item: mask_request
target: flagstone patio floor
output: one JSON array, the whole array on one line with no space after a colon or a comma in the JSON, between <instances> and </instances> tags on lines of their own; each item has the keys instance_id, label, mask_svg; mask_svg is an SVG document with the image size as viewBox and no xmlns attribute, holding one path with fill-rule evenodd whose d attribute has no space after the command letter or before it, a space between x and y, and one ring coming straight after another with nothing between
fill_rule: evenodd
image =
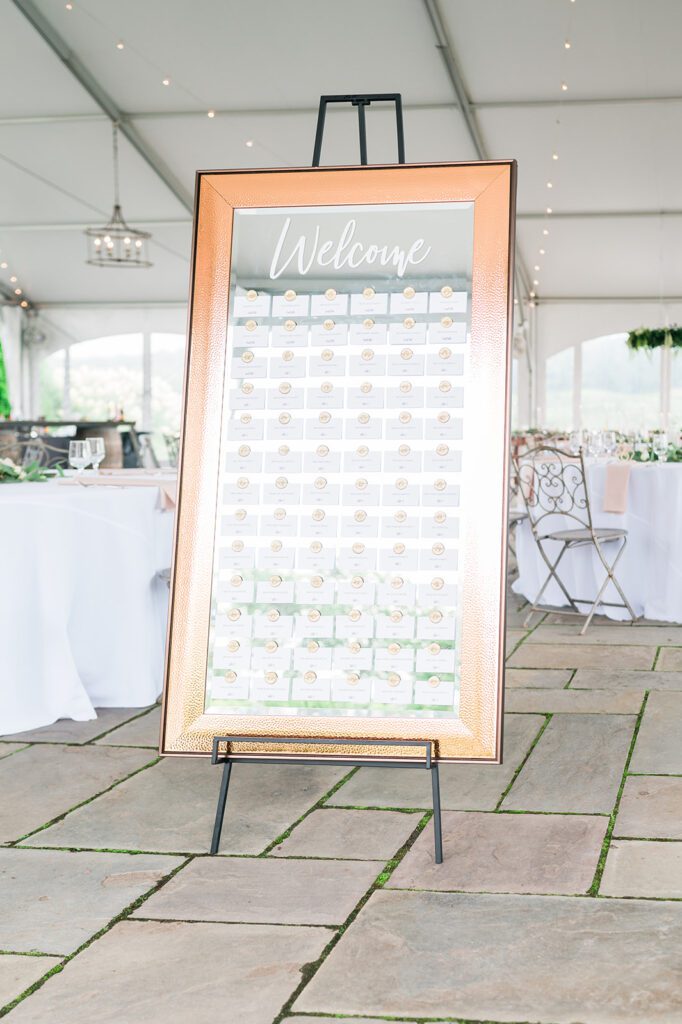
<instances>
[{"instance_id":1,"label":"flagstone patio floor","mask_svg":"<svg viewBox=\"0 0 682 1024\"><path fill-rule=\"evenodd\" d=\"M428 773L368 768L236 766L219 857L207 857L220 772L202 759L158 759L159 708L103 711L96 723L67 722L0 741L0 1011L13 1024L171 1024L219 1020L232 1024L373 1024L383 1021L568 1024L682 1024L682 626L610 623L599 618L582 638L578 626L548 615L530 630L523 627L523 610L511 603L503 766L450 765L441 767L445 863L434 865Z\"/></svg>"}]
</instances>

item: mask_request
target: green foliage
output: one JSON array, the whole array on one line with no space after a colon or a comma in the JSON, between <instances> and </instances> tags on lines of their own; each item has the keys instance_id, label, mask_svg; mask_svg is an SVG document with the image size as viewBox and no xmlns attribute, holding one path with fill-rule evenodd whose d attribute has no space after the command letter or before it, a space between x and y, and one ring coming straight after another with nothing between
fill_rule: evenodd
<instances>
[{"instance_id":1,"label":"green foliage","mask_svg":"<svg viewBox=\"0 0 682 1024\"><path fill-rule=\"evenodd\" d=\"M37 482L42 482L54 476L54 472L46 470L37 463L33 462L25 466L18 465L8 458L0 459L0 483Z\"/></svg>"},{"instance_id":2,"label":"green foliage","mask_svg":"<svg viewBox=\"0 0 682 1024\"><path fill-rule=\"evenodd\" d=\"M682 348L682 328L675 325L664 328L647 328L641 327L631 331L628 335L626 343L629 348L634 351L643 350L651 350L662 347Z\"/></svg>"},{"instance_id":3,"label":"green foliage","mask_svg":"<svg viewBox=\"0 0 682 1024\"><path fill-rule=\"evenodd\" d=\"M2 347L0 342L0 417L9 418L11 414L7 376Z\"/></svg>"}]
</instances>

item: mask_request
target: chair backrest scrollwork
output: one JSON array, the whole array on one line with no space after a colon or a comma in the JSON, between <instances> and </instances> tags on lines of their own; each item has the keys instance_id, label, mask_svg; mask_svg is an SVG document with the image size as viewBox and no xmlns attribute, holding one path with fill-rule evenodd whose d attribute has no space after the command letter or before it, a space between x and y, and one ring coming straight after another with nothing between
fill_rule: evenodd
<instances>
[{"instance_id":1,"label":"chair backrest scrollwork","mask_svg":"<svg viewBox=\"0 0 682 1024\"><path fill-rule=\"evenodd\" d=\"M514 458L514 465L521 493L533 532L537 537L541 529L544 533L561 527L556 520L554 525L547 521L552 516L571 520L573 525L563 523L563 527L587 529L593 535L592 518L582 448L577 455L549 445L542 444Z\"/></svg>"}]
</instances>

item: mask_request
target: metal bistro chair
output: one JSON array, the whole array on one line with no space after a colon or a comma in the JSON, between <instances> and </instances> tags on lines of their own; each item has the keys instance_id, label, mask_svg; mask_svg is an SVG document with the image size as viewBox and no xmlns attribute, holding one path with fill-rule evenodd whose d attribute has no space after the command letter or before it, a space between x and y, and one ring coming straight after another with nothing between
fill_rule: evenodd
<instances>
[{"instance_id":1,"label":"metal bistro chair","mask_svg":"<svg viewBox=\"0 0 682 1024\"><path fill-rule=\"evenodd\" d=\"M590 605L581 633L584 635L599 605L626 608L633 623L636 616L615 575L615 570L627 543L627 531L619 528L595 528L593 524L582 449L575 455L548 445L541 445L513 459L532 532L540 554L549 571L524 621L524 626L528 625L535 611L551 611L567 615L586 615L577 605ZM593 546L605 570L606 574L594 600L577 598L570 595L556 569L567 551L585 545ZM551 608L539 604L551 579L556 582L570 606L570 610ZM551 530L551 517L563 516L577 524L577 528ZM601 600L609 583L613 584L623 601L614 602ZM557 543L562 546L553 562L544 547L545 542ZM605 547L620 544L613 559L607 558Z\"/></svg>"}]
</instances>

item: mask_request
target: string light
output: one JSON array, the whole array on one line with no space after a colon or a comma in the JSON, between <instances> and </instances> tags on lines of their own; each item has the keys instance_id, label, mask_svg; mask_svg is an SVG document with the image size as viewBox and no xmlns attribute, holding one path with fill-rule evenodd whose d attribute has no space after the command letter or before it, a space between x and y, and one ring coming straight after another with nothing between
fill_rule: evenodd
<instances>
[{"instance_id":1,"label":"string light","mask_svg":"<svg viewBox=\"0 0 682 1024\"><path fill-rule=\"evenodd\" d=\"M561 89L562 91L566 91L568 90L568 86L566 82L562 82L561 85Z\"/></svg>"},{"instance_id":2,"label":"string light","mask_svg":"<svg viewBox=\"0 0 682 1024\"><path fill-rule=\"evenodd\" d=\"M539 287L539 280L535 279L533 281L533 285L537 287L538 285Z\"/></svg>"},{"instance_id":3,"label":"string light","mask_svg":"<svg viewBox=\"0 0 682 1024\"><path fill-rule=\"evenodd\" d=\"M547 207L546 209L546 213L547 215L551 215L553 211L551 207Z\"/></svg>"},{"instance_id":4,"label":"string light","mask_svg":"<svg viewBox=\"0 0 682 1024\"><path fill-rule=\"evenodd\" d=\"M549 189L553 188L553 184L551 181L547 181L546 186Z\"/></svg>"},{"instance_id":5,"label":"string light","mask_svg":"<svg viewBox=\"0 0 682 1024\"><path fill-rule=\"evenodd\" d=\"M549 234L549 229L545 228L544 228L542 232L542 233L544 236L548 236Z\"/></svg>"},{"instance_id":6,"label":"string light","mask_svg":"<svg viewBox=\"0 0 682 1024\"><path fill-rule=\"evenodd\" d=\"M245 146L248 148L252 148L254 145L254 140L250 139L245 141Z\"/></svg>"},{"instance_id":7,"label":"string light","mask_svg":"<svg viewBox=\"0 0 682 1024\"><path fill-rule=\"evenodd\" d=\"M15 284L17 281L18 280L16 276L14 275L10 277L10 283Z\"/></svg>"},{"instance_id":8,"label":"string light","mask_svg":"<svg viewBox=\"0 0 682 1024\"><path fill-rule=\"evenodd\" d=\"M0 269L5 270L9 267L8 266L7 262L4 261L0 263Z\"/></svg>"},{"instance_id":9,"label":"string light","mask_svg":"<svg viewBox=\"0 0 682 1024\"><path fill-rule=\"evenodd\" d=\"M539 254L541 255L545 255L546 251L544 248L540 248L539 250Z\"/></svg>"},{"instance_id":10,"label":"string light","mask_svg":"<svg viewBox=\"0 0 682 1024\"><path fill-rule=\"evenodd\" d=\"M170 86L170 79L169 77L165 77L162 81L162 85L166 86Z\"/></svg>"},{"instance_id":11,"label":"string light","mask_svg":"<svg viewBox=\"0 0 682 1024\"><path fill-rule=\"evenodd\" d=\"M65 9L68 11L72 11L73 9L73 5L71 2L67 2L65 5Z\"/></svg>"},{"instance_id":12,"label":"string light","mask_svg":"<svg viewBox=\"0 0 682 1024\"><path fill-rule=\"evenodd\" d=\"M558 153L553 151L552 158L554 161L558 161L559 157Z\"/></svg>"},{"instance_id":13,"label":"string light","mask_svg":"<svg viewBox=\"0 0 682 1024\"><path fill-rule=\"evenodd\" d=\"M208 118L212 119L215 118L215 110L211 109L207 113Z\"/></svg>"},{"instance_id":14,"label":"string light","mask_svg":"<svg viewBox=\"0 0 682 1024\"><path fill-rule=\"evenodd\" d=\"M120 51L124 49L124 45L123 41L119 40L116 44L116 48Z\"/></svg>"},{"instance_id":15,"label":"string light","mask_svg":"<svg viewBox=\"0 0 682 1024\"><path fill-rule=\"evenodd\" d=\"M18 296L22 295L23 293L21 288L15 288L14 291L14 293Z\"/></svg>"},{"instance_id":16,"label":"string light","mask_svg":"<svg viewBox=\"0 0 682 1024\"><path fill-rule=\"evenodd\" d=\"M571 44L570 40L566 40L564 43L564 48L567 50L571 49Z\"/></svg>"},{"instance_id":17,"label":"string light","mask_svg":"<svg viewBox=\"0 0 682 1024\"><path fill-rule=\"evenodd\" d=\"M22 300L20 303L21 308L25 309L28 308L29 304L26 300Z\"/></svg>"},{"instance_id":18,"label":"string light","mask_svg":"<svg viewBox=\"0 0 682 1024\"><path fill-rule=\"evenodd\" d=\"M540 268L539 264L534 266L534 271L539 272Z\"/></svg>"},{"instance_id":19,"label":"string light","mask_svg":"<svg viewBox=\"0 0 682 1024\"><path fill-rule=\"evenodd\" d=\"M529 296L531 298L535 298L536 296L536 295L535 291L530 291Z\"/></svg>"}]
</instances>

